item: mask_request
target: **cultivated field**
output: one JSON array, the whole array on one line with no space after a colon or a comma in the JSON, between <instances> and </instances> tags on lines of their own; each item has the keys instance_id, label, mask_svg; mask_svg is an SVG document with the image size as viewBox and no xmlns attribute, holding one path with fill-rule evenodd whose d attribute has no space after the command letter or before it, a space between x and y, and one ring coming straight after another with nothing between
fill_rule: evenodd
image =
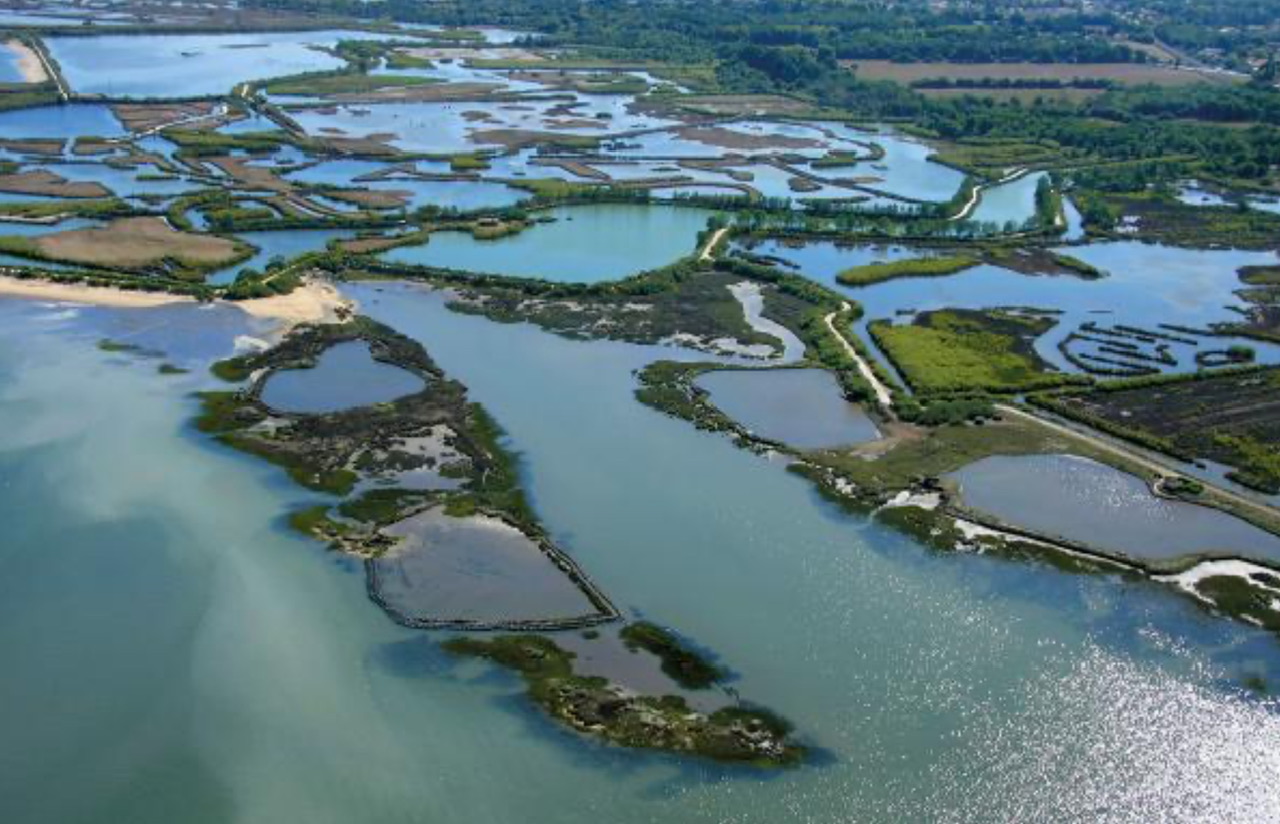
<instances>
[{"instance_id":1,"label":"cultivated field","mask_svg":"<svg viewBox=\"0 0 1280 824\"><path fill-rule=\"evenodd\" d=\"M845 61L845 65L855 69L859 77L869 80L888 80L906 85L923 80L948 79L958 84L967 81L1015 79L1044 81L1107 80L1129 85L1148 84L1176 86L1208 82L1235 82L1236 78L1153 64L1059 64L1025 63L977 63L969 64L942 62L902 63L880 60ZM1004 92L1002 89L980 89L976 91Z\"/></svg>"},{"instance_id":2,"label":"cultivated field","mask_svg":"<svg viewBox=\"0 0 1280 824\"><path fill-rule=\"evenodd\" d=\"M1096 425L1121 429L1133 439L1163 451L1207 458L1236 467L1231 477L1243 483L1273 492L1280 491L1280 371L1270 369L1256 372L1239 372L1174 382L1158 382L1150 385L1136 384L1133 388L1056 396L1052 402L1055 410Z\"/></svg>"}]
</instances>

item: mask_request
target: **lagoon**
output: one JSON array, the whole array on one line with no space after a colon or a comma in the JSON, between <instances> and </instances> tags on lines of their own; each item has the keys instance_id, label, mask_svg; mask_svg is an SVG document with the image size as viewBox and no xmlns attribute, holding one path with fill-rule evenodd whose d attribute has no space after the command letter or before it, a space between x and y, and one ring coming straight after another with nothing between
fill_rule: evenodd
<instances>
[{"instance_id":1,"label":"lagoon","mask_svg":"<svg viewBox=\"0 0 1280 824\"><path fill-rule=\"evenodd\" d=\"M418 376L402 368L374 359L367 343L360 341L345 341L334 345L321 352L313 368L281 370L271 375L263 387L261 400L276 411L299 414L321 414L337 412L357 407L387 402L421 391L425 384Z\"/></svg>"},{"instance_id":2,"label":"lagoon","mask_svg":"<svg viewBox=\"0 0 1280 824\"><path fill-rule=\"evenodd\" d=\"M69 139L82 136L115 137L123 136L125 131L108 106L101 104L78 104L54 105L0 112L0 139L44 138Z\"/></svg>"},{"instance_id":3,"label":"lagoon","mask_svg":"<svg viewBox=\"0 0 1280 824\"><path fill-rule=\"evenodd\" d=\"M537 223L519 233L494 240L477 240L470 234L458 232L435 232L426 244L394 248L381 256L385 261L515 277L538 278L559 282L598 282L618 279L663 266L694 252L698 233L704 229L713 212L703 209L666 206L649 207L634 205L561 206L536 215L552 217L552 222Z\"/></svg>"}]
</instances>

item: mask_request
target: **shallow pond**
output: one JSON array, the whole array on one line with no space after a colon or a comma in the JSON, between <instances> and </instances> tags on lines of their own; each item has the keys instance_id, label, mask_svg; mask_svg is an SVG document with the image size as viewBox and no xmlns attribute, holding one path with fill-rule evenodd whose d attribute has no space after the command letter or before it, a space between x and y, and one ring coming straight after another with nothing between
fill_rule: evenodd
<instances>
[{"instance_id":1,"label":"shallow pond","mask_svg":"<svg viewBox=\"0 0 1280 824\"><path fill-rule=\"evenodd\" d=\"M260 32L240 34L161 34L49 37L45 41L54 59L58 62L71 89L79 93L131 97L181 97L228 93L238 83L313 71L340 69L346 62L319 50L316 46L333 46L340 40L382 39L388 36L358 31L308 31L304 32Z\"/></svg>"},{"instance_id":2,"label":"shallow pond","mask_svg":"<svg viewBox=\"0 0 1280 824\"><path fill-rule=\"evenodd\" d=\"M844 399L837 381L831 373L820 369L772 369L768 370L729 370L708 372L696 378L696 385L708 392L711 403L756 435L801 449L820 449L865 442L879 437L878 430L861 407Z\"/></svg>"},{"instance_id":3,"label":"shallow pond","mask_svg":"<svg viewBox=\"0 0 1280 824\"><path fill-rule=\"evenodd\" d=\"M853 139L868 140L881 146L885 153L883 159L864 163L844 172L853 176L871 175L882 179L869 185L873 188L899 196L928 201L946 201L955 195L964 179L964 174L950 167L932 162L928 159L936 153L933 148L923 143L891 133L871 134L856 131L848 127L840 127L844 134Z\"/></svg>"},{"instance_id":4,"label":"shallow pond","mask_svg":"<svg viewBox=\"0 0 1280 824\"><path fill-rule=\"evenodd\" d=\"M87 135L103 137L116 137L124 135L125 131L108 106L100 104L71 104L62 106L54 105L0 112L0 139L44 138L67 139Z\"/></svg>"},{"instance_id":5,"label":"shallow pond","mask_svg":"<svg viewBox=\"0 0 1280 824\"><path fill-rule=\"evenodd\" d=\"M1062 202L1065 222L1065 228L1062 239L1069 241L1081 240L1085 237L1085 233L1083 217L1070 197L1064 197Z\"/></svg>"},{"instance_id":6,"label":"shallow pond","mask_svg":"<svg viewBox=\"0 0 1280 824\"><path fill-rule=\"evenodd\" d=\"M989 456L948 476L958 482L964 504L1014 525L1144 560L1169 559L1193 553L1229 553L1280 563L1280 538L1242 520L1214 509L1155 496L1142 479L1089 459L1068 455Z\"/></svg>"},{"instance_id":7,"label":"shallow pond","mask_svg":"<svg viewBox=\"0 0 1280 824\"><path fill-rule=\"evenodd\" d=\"M273 409L288 413L321 414L390 401L421 391L425 385L420 377L404 369L372 358L368 344L362 341L345 341L332 346L319 355L313 368L284 370L274 373L267 379L261 394L262 401Z\"/></svg>"},{"instance_id":8,"label":"shallow pond","mask_svg":"<svg viewBox=\"0 0 1280 824\"><path fill-rule=\"evenodd\" d=\"M203 184L192 182L177 176L148 179L144 176L156 176L161 171L153 165L125 168L118 168L101 163L85 162L48 164L42 166L70 181L83 181L99 183L117 196L128 197L143 195L171 196L201 188Z\"/></svg>"},{"instance_id":9,"label":"shallow pond","mask_svg":"<svg viewBox=\"0 0 1280 824\"><path fill-rule=\"evenodd\" d=\"M408 194L407 208L411 210L429 206L467 211L507 207L529 198L531 194L494 182L460 180L456 181L428 180L402 174L370 180L355 179L387 169L387 164L358 160L335 160L301 169L286 175L288 179L299 182L378 191L401 192ZM437 165L447 168L445 164L420 163L424 170Z\"/></svg>"},{"instance_id":10,"label":"shallow pond","mask_svg":"<svg viewBox=\"0 0 1280 824\"><path fill-rule=\"evenodd\" d=\"M433 508L386 528L385 533L403 539L397 547L373 562L373 585L381 598L393 609L409 617L424 620L470 620L474 621L547 620L585 616L595 611L589 599L527 536L499 519L484 516L457 518L445 514L441 508Z\"/></svg>"},{"instance_id":11,"label":"shallow pond","mask_svg":"<svg viewBox=\"0 0 1280 824\"><path fill-rule=\"evenodd\" d=\"M518 277L538 278L560 282L597 282L617 279L663 266L695 251L696 238L714 212L702 209L662 206L596 205L561 207L537 214L555 218L551 223L538 223L515 235L492 240L476 240L469 232L434 232L426 244L394 248L381 256L387 261Z\"/></svg>"},{"instance_id":12,"label":"shallow pond","mask_svg":"<svg viewBox=\"0 0 1280 824\"><path fill-rule=\"evenodd\" d=\"M764 295L760 284L748 280L728 286L729 290L742 306L745 321L752 330L774 337L782 345L781 352L775 346L770 357L775 357L784 363L792 363L804 357L806 348L803 341L784 325L764 316Z\"/></svg>"}]
</instances>

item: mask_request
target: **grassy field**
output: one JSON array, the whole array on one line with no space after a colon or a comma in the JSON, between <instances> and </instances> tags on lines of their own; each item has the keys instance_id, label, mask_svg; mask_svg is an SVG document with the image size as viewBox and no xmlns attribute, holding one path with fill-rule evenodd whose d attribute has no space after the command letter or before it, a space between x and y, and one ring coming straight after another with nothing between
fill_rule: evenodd
<instances>
[{"instance_id":1,"label":"grassy field","mask_svg":"<svg viewBox=\"0 0 1280 824\"><path fill-rule=\"evenodd\" d=\"M352 73L340 73L328 75L304 75L292 78L285 78L268 83L265 88L268 93L279 95L318 95L358 93L390 88L424 85L438 83L437 79L419 76L403 75L372 75Z\"/></svg>"},{"instance_id":2,"label":"grassy field","mask_svg":"<svg viewBox=\"0 0 1280 824\"><path fill-rule=\"evenodd\" d=\"M1050 387L1077 381L1081 378L1052 371L1034 350L1032 342L1055 324L1052 319L967 310L942 310L920 314L913 324L896 325L880 320L868 327L872 335L916 391L924 394L974 392L1011 392Z\"/></svg>"},{"instance_id":3,"label":"grassy field","mask_svg":"<svg viewBox=\"0 0 1280 824\"><path fill-rule=\"evenodd\" d=\"M898 63L881 60L861 60L847 62L861 78L869 80L885 80L907 85L920 81L946 78L960 85L965 81L981 81L985 79L1010 80L1061 81L1065 84L1073 80L1103 80L1129 85L1152 84L1164 86L1177 86L1213 82L1229 82L1224 78L1163 65L1118 63L1112 64L998 63L952 63L946 62ZM1001 89L976 89L976 93Z\"/></svg>"},{"instance_id":4,"label":"grassy field","mask_svg":"<svg viewBox=\"0 0 1280 824\"><path fill-rule=\"evenodd\" d=\"M955 255L941 257L921 258L873 263L849 268L839 273L836 279L843 284L853 286L862 286L905 277L933 277L954 274L976 265L980 262L978 257L967 255Z\"/></svg>"},{"instance_id":5,"label":"grassy field","mask_svg":"<svg viewBox=\"0 0 1280 824\"><path fill-rule=\"evenodd\" d=\"M939 150L932 160L958 169L996 179L1002 177L1009 168L1016 167L1035 168L1059 165L1070 159L1077 160L1083 159L1080 155L1071 156L1062 147L1015 140L983 139L942 143L937 146Z\"/></svg>"},{"instance_id":6,"label":"grassy field","mask_svg":"<svg viewBox=\"0 0 1280 824\"><path fill-rule=\"evenodd\" d=\"M1238 274L1242 282L1254 286L1280 286L1280 265L1274 266L1246 266L1238 270Z\"/></svg>"}]
</instances>

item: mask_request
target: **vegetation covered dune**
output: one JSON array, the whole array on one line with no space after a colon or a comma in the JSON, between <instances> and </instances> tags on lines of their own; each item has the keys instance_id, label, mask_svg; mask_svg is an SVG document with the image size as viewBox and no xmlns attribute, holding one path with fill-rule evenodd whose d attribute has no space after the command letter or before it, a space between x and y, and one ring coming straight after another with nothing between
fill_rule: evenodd
<instances>
[{"instance_id":1,"label":"vegetation covered dune","mask_svg":"<svg viewBox=\"0 0 1280 824\"><path fill-rule=\"evenodd\" d=\"M104 226L84 228L52 233L33 238L17 238L10 241L9 251L42 259L108 268L142 269L171 263L180 269L202 271L229 264L249 253L247 247L237 241L212 235L183 232L172 228L165 219L158 217L135 217L115 220Z\"/></svg>"}]
</instances>

